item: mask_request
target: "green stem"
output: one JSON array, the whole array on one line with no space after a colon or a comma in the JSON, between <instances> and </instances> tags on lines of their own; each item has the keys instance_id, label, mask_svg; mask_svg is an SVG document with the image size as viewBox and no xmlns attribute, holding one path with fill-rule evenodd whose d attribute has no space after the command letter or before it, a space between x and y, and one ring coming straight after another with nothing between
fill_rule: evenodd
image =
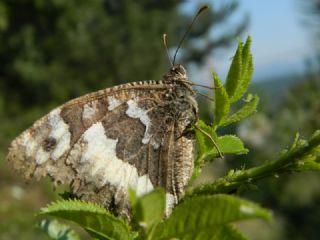
<instances>
[{"instance_id":1,"label":"green stem","mask_svg":"<svg viewBox=\"0 0 320 240\"><path fill-rule=\"evenodd\" d=\"M308 143L284 154L277 159L276 160L268 161L263 165L245 170L240 170L229 176L229 175L223 177L218 179L214 182L209 184L205 184L201 186L194 189L190 194L195 195L207 194L224 193L232 192L242 185L254 182L260 179L275 175L287 170L290 170L289 165L309 154L314 150L314 148L320 145L320 132L317 132L310 140Z\"/></svg>"}]
</instances>

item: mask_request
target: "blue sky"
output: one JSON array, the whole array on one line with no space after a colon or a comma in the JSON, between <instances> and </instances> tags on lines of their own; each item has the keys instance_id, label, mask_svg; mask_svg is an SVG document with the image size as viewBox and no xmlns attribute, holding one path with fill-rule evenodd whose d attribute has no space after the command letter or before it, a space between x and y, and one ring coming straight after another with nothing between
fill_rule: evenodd
<instances>
[{"instance_id":1,"label":"blue sky","mask_svg":"<svg viewBox=\"0 0 320 240\"><path fill-rule=\"evenodd\" d=\"M308 39L309 33L301 23L304 18L303 10L299 9L301 1L297 0L240 0L240 5L235 17L234 15L227 26L231 26L236 23L237 19L247 13L250 15L250 25L244 37L248 34L252 35L253 43L252 49L254 58L255 70L254 80L264 79L284 74L289 72L296 73L301 73L303 70L303 59L311 55L312 46L310 46L311 41ZM230 63L230 58L233 55L236 45L233 48L218 54L212 61L218 74L224 76ZM186 8L187 11L196 9L192 5L201 1L190 1ZM229 1L218 0L214 0L219 4ZM206 67L210 67L210 60Z\"/></svg>"},{"instance_id":2,"label":"blue sky","mask_svg":"<svg viewBox=\"0 0 320 240\"><path fill-rule=\"evenodd\" d=\"M240 1L241 7L241 11L245 11L249 13L251 18L251 23L248 32L252 35L253 41L253 53L255 61L256 71L256 75L260 77L264 75L281 74L290 70L298 72L302 71L303 67L303 59L310 55L311 53L310 39L308 39L309 33L301 23L304 17L303 11L300 4L302 2L298 0L271 0L267 1L247 0ZM267 73L274 69L274 73Z\"/></svg>"}]
</instances>

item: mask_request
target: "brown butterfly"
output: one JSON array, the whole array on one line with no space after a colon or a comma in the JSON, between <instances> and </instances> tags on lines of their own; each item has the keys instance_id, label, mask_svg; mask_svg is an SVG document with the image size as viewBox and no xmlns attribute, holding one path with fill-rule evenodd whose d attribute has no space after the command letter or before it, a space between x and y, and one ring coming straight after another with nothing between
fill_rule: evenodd
<instances>
[{"instance_id":1,"label":"brown butterfly","mask_svg":"<svg viewBox=\"0 0 320 240\"><path fill-rule=\"evenodd\" d=\"M195 137L193 132L188 130L198 120L198 109L194 91L183 66L173 64L168 73L160 80L141 81L112 87L85 95L70 101L55 109L32 125L12 142L6 159L28 179L34 178L39 179L46 176L50 176L55 184L68 184L75 195L82 199L99 203L121 215L130 215L130 210L128 196L128 188L134 189L138 196L148 192L159 186L164 188L166 192L166 209L167 215L173 206L183 197L186 185L192 173L193 165ZM199 10L197 15L206 8Z\"/></svg>"}]
</instances>

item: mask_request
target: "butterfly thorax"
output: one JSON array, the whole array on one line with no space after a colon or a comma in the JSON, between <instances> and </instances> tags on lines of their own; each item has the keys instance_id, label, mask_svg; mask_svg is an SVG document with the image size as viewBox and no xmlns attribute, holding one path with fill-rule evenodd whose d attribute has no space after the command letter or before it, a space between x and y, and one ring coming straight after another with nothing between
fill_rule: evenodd
<instances>
[{"instance_id":1,"label":"butterfly thorax","mask_svg":"<svg viewBox=\"0 0 320 240\"><path fill-rule=\"evenodd\" d=\"M188 78L186 70L181 64L176 64L170 69L168 73L167 73L163 76L164 80L166 80L172 82L176 84L176 88L173 92L175 101L181 102L181 100L183 100L188 101L188 102L191 106L192 111L196 121L198 117L198 105L195 99L195 95L196 95L193 89L192 88L192 83Z\"/></svg>"}]
</instances>

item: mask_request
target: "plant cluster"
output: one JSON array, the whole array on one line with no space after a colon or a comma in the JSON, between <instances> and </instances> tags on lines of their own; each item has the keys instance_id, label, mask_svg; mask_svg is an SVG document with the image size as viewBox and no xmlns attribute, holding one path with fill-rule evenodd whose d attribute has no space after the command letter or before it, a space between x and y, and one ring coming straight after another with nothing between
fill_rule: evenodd
<instances>
[{"instance_id":1,"label":"plant cluster","mask_svg":"<svg viewBox=\"0 0 320 240\"><path fill-rule=\"evenodd\" d=\"M213 73L213 79L215 84L214 97L214 121L209 125L200 120L196 124L193 130L196 134L198 145L198 153L195 163L194 173L190 181L186 196L181 203L176 206L169 217L164 218L165 202L165 193L163 189L159 188L141 197L137 198L134 191L129 190L132 210L132 220L128 220L115 217L104 208L95 204L78 200L66 199L52 203L47 207L41 210L40 215L44 215L56 217L71 221L81 226L95 239L211 239L246 239L231 223L256 218L260 218L269 221L273 218L271 212L255 203L240 198L231 194L242 188L252 185L260 179L285 173L309 170L320 170L320 131L316 131L309 140L301 140L298 133L290 148L282 151L276 159L264 162L262 165L247 169L231 169L226 175L211 182L195 187L191 183L198 177L204 165L220 155L235 154L247 154L248 150L237 136L231 135L218 136L219 128L240 121L255 112L259 99L256 95L248 94L244 97L251 79L253 71L253 62L250 50L251 39L249 36L245 43L239 41L237 49L224 85L217 75ZM53 220L43 220L39 226L53 239L79 239L78 235L66 225ZM231 105L243 99L244 104L236 110L231 113Z\"/></svg>"}]
</instances>

